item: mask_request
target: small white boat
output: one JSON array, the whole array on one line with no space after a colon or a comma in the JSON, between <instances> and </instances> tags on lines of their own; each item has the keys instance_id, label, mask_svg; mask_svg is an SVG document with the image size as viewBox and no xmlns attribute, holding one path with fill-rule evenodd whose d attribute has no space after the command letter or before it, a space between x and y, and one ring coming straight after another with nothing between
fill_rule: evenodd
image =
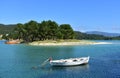
<instances>
[{"instance_id":1,"label":"small white boat","mask_svg":"<svg viewBox=\"0 0 120 78\"><path fill-rule=\"evenodd\" d=\"M64 59L56 60L52 60L52 58L49 59L50 64L53 66L73 66L78 65L87 64L89 61L89 57L90 59L89 55L88 57L74 58Z\"/></svg>"}]
</instances>

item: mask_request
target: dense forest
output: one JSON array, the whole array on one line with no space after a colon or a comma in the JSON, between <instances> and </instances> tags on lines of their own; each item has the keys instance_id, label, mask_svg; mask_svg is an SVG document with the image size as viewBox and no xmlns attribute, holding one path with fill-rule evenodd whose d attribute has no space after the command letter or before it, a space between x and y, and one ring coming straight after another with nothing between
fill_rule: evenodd
<instances>
[{"instance_id":1,"label":"dense forest","mask_svg":"<svg viewBox=\"0 0 120 78\"><path fill-rule=\"evenodd\" d=\"M7 34L13 31L14 29L17 25L16 24L12 24L8 25L0 24L0 34Z\"/></svg>"},{"instance_id":2,"label":"dense forest","mask_svg":"<svg viewBox=\"0 0 120 78\"><path fill-rule=\"evenodd\" d=\"M59 25L54 21L49 20L47 21L43 21L39 23L35 21L32 20L24 24L18 23L19 24L10 25L6 25L0 24L0 34L3 34L3 38L6 39L21 39L25 41L25 42L29 42L43 40L50 40L65 39L78 39L83 40L81 39L90 40L120 40L120 36L114 37L109 37L101 35L93 34L89 34L83 33L79 31L75 31L73 30L71 25L69 24L63 24ZM5 34L10 34L8 35Z\"/></svg>"},{"instance_id":3,"label":"dense forest","mask_svg":"<svg viewBox=\"0 0 120 78\"><path fill-rule=\"evenodd\" d=\"M27 23L23 24L20 24L22 23L17 24L13 31L14 32L10 32L8 38L19 39L21 39L25 41L26 42L30 42L42 40L49 40L64 39L73 39L75 38L75 34L72 28L69 24L63 24L59 25L54 21L49 20L47 21L43 21L40 23L39 23L35 21L32 20Z\"/></svg>"}]
</instances>

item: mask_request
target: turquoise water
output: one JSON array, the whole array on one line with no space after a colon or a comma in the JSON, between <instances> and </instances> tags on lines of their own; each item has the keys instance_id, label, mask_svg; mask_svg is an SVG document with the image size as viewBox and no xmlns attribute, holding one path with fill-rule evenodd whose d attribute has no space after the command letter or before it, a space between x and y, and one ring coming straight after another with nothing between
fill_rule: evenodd
<instances>
[{"instance_id":1,"label":"turquoise water","mask_svg":"<svg viewBox=\"0 0 120 78\"><path fill-rule=\"evenodd\" d=\"M4 44L4 41L0 41L0 78L120 78L120 70L119 72L120 66L120 41L104 41L106 42L110 42L114 44L110 44L92 45L88 45L70 46L45 46L31 46L23 44L17 45L10 45ZM81 57L84 56L89 56L91 57L89 63L90 64L80 66L68 67L52 67L48 64L45 66L41 68L42 67L39 67L47 58L51 57L54 59L72 58L77 57ZM37 67L36 69L33 69L33 67Z\"/></svg>"}]
</instances>

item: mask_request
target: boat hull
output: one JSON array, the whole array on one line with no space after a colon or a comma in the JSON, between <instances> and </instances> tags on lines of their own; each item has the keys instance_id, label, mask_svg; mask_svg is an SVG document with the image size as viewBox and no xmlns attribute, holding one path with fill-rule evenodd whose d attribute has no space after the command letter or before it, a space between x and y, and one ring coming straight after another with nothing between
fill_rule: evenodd
<instances>
[{"instance_id":1,"label":"boat hull","mask_svg":"<svg viewBox=\"0 0 120 78\"><path fill-rule=\"evenodd\" d=\"M11 41L6 41L5 44L19 44L21 42L17 40L13 40Z\"/></svg>"},{"instance_id":2,"label":"boat hull","mask_svg":"<svg viewBox=\"0 0 120 78\"><path fill-rule=\"evenodd\" d=\"M89 60L89 57L84 57L80 58L74 58L68 59L54 60L50 61L50 64L53 66L75 66L80 65L87 64Z\"/></svg>"}]
</instances>

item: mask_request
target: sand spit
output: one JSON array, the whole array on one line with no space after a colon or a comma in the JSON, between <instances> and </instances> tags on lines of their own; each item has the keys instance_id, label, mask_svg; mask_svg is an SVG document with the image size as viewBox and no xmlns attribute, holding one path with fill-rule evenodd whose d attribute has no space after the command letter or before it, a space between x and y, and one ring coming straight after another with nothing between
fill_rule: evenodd
<instances>
[{"instance_id":1,"label":"sand spit","mask_svg":"<svg viewBox=\"0 0 120 78\"><path fill-rule=\"evenodd\" d=\"M62 42L58 42L54 41L50 42L46 42L38 41L30 43L28 44L31 45L44 46L62 46L66 45L64 46L69 45L67 46L72 45L91 45L104 44L112 44L108 42L97 42L84 40L79 40L81 41L77 41L73 42L74 41L68 42L69 41L65 42L66 41Z\"/></svg>"}]
</instances>

